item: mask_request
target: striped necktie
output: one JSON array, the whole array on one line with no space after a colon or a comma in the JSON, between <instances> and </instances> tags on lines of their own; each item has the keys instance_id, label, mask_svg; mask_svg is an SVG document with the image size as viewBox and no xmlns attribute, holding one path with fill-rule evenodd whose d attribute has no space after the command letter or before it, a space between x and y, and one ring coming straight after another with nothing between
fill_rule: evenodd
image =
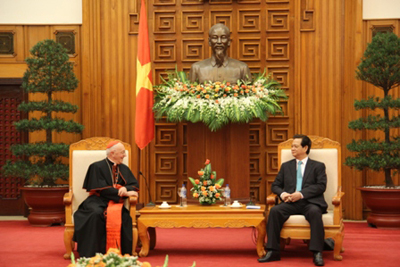
<instances>
[{"instance_id":1,"label":"striped necktie","mask_svg":"<svg viewBox=\"0 0 400 267\"><path fill-rule=\"evenodd\" d=\"M302 185L302 178L303 180L301 166L302 165L302 161L299 161L298 163L297 172L296 179L297 177L296 190L297 192L301 191Z\"/></svg>"}]
</instances>

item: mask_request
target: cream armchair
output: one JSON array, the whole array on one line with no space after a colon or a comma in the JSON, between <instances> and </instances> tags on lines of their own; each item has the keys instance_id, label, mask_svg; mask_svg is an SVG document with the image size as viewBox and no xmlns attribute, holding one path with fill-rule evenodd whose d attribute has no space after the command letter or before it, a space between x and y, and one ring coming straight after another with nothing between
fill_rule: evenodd
<instances>
[{"instance_id":1,"label":"cream armchair","mask_svg":"<svg viewBox=\"0 0 400 267\"><path fill-rule=\"evenodd\" d=\"M342 245L344 233L344 228L342 216L342 197L344 194L341 190L341 148L339 143L326 138L315 136L309 136L312 141L312 145L309 156L312 159L325 163L327 176L327 186L324 197L328 205L328 213L323 215L323 220L325 231L325 238L331 238L335 241L334 256L334 260L342 260L340 253L344 251ZM303 215L292 215L285 223L281 232L281 249L282 251L287 243L288 245L291 239L295 239L310 240L310 231L309 224ZM278 160L279 166L284 162L293 159L291 152L291 146L293 139L290 139L278 145ZM274 194L267 196L267 216L272 207L276 204L279 198Z\"/></svg>"},{"instance_id":2,"label":"cream armchair","mask_svg":"<svg viewBox=\"0 0 400 267\"><path fill-rule=\"evenodd\" d=\"M104 137L94 137L79 141L70 145L69 162L69 192L65 194L64 199L66 218L64 237L64 242L66 250L64 257L66 259L70 259L71 253L75 247L75 243L72 239L74 232L74 226L73 215L81 203L86 199L89 194L82 188L85 176L89 166L92 163L103 159L107 156L105 152L107 144L115 139ZM136 209L137 197L130 197L124 204L129 210L132 218L133 238L133 249L132 254L136 256L136 247L138 238L138 234L136 220ZM130 167L131 153L131 147L128 143L121 142L125 147L127 156L124 159L123 163Z\"/></svg>"}]
</instances>

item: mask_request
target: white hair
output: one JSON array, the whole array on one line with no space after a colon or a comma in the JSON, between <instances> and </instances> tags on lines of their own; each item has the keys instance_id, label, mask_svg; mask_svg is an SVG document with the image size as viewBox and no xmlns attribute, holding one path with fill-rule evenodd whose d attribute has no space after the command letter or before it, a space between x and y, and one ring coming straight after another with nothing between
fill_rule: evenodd
<instances>
[{"instance_id":1,"label":"white hair","mask_svg":"<svg viewBox=\"0 0 400 267\"><path fill-rule=\"evenodd\" d=\"M120 142L116 144L111 147L106 149L106 156L108 157L111 152L114 151L115 151L117 145L122 143L120 143Z\"/></svg>"}]
</instances>

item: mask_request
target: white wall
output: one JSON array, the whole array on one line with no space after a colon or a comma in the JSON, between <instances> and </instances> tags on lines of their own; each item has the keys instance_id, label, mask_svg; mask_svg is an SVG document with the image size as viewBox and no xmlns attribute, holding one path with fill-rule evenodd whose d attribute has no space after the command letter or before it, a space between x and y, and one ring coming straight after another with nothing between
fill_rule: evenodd
<instances>
[{"instance_id":1,"label":"white wall","mask_svg":"<svg viewBox=\"0 0 400 267\"><path fill-rule=\"evenodd\" d=\"M82 0L0 0L0 24L24 25L29 24L46 24L50 25L55 24L82 24Z\"/></svg>"},{"instance_id":2,"label":"white wall","mask_svg":"<svg viewBox=\"0 0 400 267\"><path fill-rule=\"evenodd\" d=\"M363 0L363 20L378 19L400 19L400 0Z\"/></svg>"}]
</instances>

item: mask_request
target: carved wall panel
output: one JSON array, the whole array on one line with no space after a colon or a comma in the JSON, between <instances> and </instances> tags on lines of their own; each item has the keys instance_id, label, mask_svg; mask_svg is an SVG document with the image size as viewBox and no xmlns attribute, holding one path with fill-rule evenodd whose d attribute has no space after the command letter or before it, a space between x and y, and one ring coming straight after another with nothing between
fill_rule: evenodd
<instances>
[{"instance_id":1,"label":"carved wall panel","mask_svg":"<svg viewBox=\"0 0 400 267\"><path fill-rule=\"evenodd\" d=\"M154 157L155 168L154 173L157 175L169 175L169 176L173 175L177 175L177 161L176 152L155 152Z\"/></svg>"},{"instance_id":2,"label":"carved wall panel","mask_svg":"<svg viewBox=\"0 0 400 267\"><path fill-rule=\"evenodd\" d=\"M243 10L238 10L238 31L239 33L243 32L249 32L256 33L261 31L261 21L260 16L261 18L260 10L254 9L241 9Z\"/></svg>"},{"instance_id":3,"label":"carved wall panel","mask_svg":"<svg viewBox=\"0 0 400 267\"><path fill-rule=\"evenodd\" d=\"M176 32L176 16L175 18L176 12L174 11L155 11L154 14L154 19L155 17L154 24L154 33L159 34L173 33L174 35Z\"/></svg>"},{"instance_id":4,"label":"carved wall panel","mask_svg":"<svg viewBox=\"0 0 400 267\"><path fill-rule=\"evenodd\" d=\"M217 23L222 23L227 26L231 31L231 33L233 28L232 21L232 14L233 10L231 9L225 9L221 10L210 10L210 21L208 27L208 29L213 25Z\"/></svg>"},{"instance_id":5,"label":"carved wall panel","mask_svg":"<svg viewBox=\"0 0 400 267\"><path fill-rule=\"evenodd\" d=\"M268 193L268 184L274 179L277 172L277 144L293 135L293 125L289 123L293 118L294 113L291 98L293 70L294 62L293 58L294 20L289 19L294 15L294 1L270 0L210 0L206 1L190 0L155 0L147 6L149 17L150 38L152 42L154 78L155 84L163 83L160 77L167 79L168 72L173 72L176 68L189 73L190 68L193 63L210 57L212 52L208 43L208 31L211 26L217 23L222 23L228 26L231 32L232 43L228 51L229 56L247 63L252 73L257 74L266 70L281 86L289 95L289 99L280 103L284 112L284 116L280 115L270 118L266 123L256 119L250 123L249 133L250 161L250 193L260 202L265 203L265 198ZM179 202L175 195L169 193L173 186L169 187L170 183L176 180L178 185L187 181L187 177L196 177L194 173L187 173L187 148L186 123L180 123L174 124L163 121L156 124L156 133L155 140L151 145L149 153L154 158L154 162L150 162L151 168L150 178L152 193L156 202L167 201L173 203Z\"/></svg>"},{"instance_id":6,"label":"carved wall panel","mask_svg":"<svg viewBox=\"0 0 400 267\"><path fill-rule=\"evenodd\" d=\"M260 38L253 38L249 37L247 38L240 38L239 40L238 55L238 59L242 61L255 61L259 62L261 58Z\"/></svg>"},{"instance_id":7,"label":"carved wall panel","mask_svg":"<svg viewBox=\"0 0 400 267\"><path fill-rule=\"evenodd\" d=\"M158 203L165 201L172 202L178 202L177 187L178 189L178 180L176 179L162 179L164 180L157 181L155 182L156 192L156 196L155 200L157 204Z\"/></svg>"},{"instance_id":8,"label":"carved wall panel","mask_svg":"<svg viewBox=\"0 0 400 267\"><path fill-rule=\"evenodd\" d=\"M288 61L290 58L290 54L289 56L290 51L289 46L289 37L281 37L283 38L277 37L270 37L268 38L267 39L267 46L266 44L267 52L267 60L272 61Z\"/></svg>"},{"instance_id":9,"label":"carved wall panel","mask_svg":"<svg viewBox=\"0 0 400 267\"><path fill-rule=\"evenodd\" d=\"M206 58L205 56L204 39L194 38L190 39L183 39L182 42L182 62L196 62L202 60Z\"/></svg>"},{"instance_id":10,"label":"carved wall panel","mask_svg":"<svg viewBox=\"0 0 400 267\"><path fill-rule=\"evenodd\" d=\"M290 17L289 10L287 9L277 9L273 8L275 9L268 9L266 10L267 14L267 20L266 22L268 26L267 31L270 32L287 32L289 31L290 23L289 19Z\"/></svg>"},{"instance_id":11,"label":"carved wall panel","mask_svg":"<svg viewBox=\"0 0 400 267\"><path fill-rule=\"evenodd\" d=\"M176 62L177 58L176 53L177 55L176 48L176 40L170 39L163 39L161 40L154 40L153 59L154 62Z\"/></svg>"},{"instance_id":12,"label":"carved wall panel","mask_svg":"<svg viewBox=\"0 0 400 267\"><path fill-rule=\"evenodd\" d=\"M182 20L181 32L184 33L203 33L204 31L204 12L200 10L192 10L190 11L182 11Z\"/></svg>"},{"instance_id":13,"label":"carved wall panel","mask_svg":"<svg viewBox=\"0 0 400 267\"><path fill-rule=\"evenodd\" d=\"M177 135L176 124L174 123L159 123L154 127L156 127L155 132L155 138L154 145L157 147L172 147L170 146L176 147L177 145Z\"/></svg>"}]
</instances>

